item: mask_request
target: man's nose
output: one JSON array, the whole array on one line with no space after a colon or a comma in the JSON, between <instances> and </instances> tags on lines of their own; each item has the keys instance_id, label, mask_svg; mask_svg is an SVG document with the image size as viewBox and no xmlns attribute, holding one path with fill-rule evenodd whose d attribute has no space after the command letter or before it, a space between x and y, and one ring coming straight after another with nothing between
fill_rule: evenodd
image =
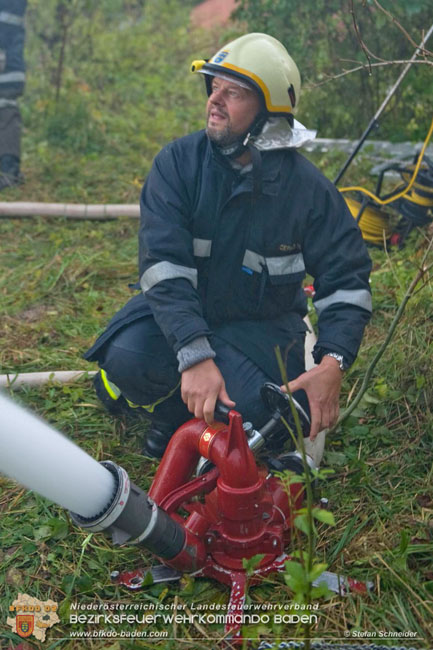
<instances>
[{"instance_id":1,"label":"man's nose","mask_svg":"<svg viewBox=\"0 0 433 650\"><path fill-rule=\"evenodd\" d=\"M211 103L219 105L223 103L224 99L223 91L220 89L216 89L218 90L212 90L212 92L209 98L209 100Z\"/></svg>"}]
</instances>

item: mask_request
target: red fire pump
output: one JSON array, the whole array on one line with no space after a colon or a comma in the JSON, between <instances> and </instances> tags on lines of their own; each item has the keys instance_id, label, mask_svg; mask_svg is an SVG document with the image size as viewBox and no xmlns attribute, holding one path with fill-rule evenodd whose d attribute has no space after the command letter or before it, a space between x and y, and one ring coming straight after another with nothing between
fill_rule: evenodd
<instances>
[{"instance_id":1,"label":"red fire pump","mask_svg":"<svg viewBox=\"0 0 433 650\"><path fill-rule=\"evenodd\" d=\"M256 462L254 454L281 429L281 415L288 419L292 409L288 398L275 384L265 384L261 394L273 417L257 432L250 423L243 423L240 414L221 405L216 409L216 417L226 420L209 426L202 420L194 419L181 426L172 437L154 479L148 494L130 482L125 470L110 462L101 463L115 476L116 492L109 506L98 517L87 520L77 515L71 515L75 522L88 530L110 532L115 543L140 543L162 560L164 566L151 568L150 572L155 581L178 580L185 571L195 576L210 577L232 587L226 620L226 631L233 640L239 639L246 588L247 576L242 559L263 555L248 583L252 585L268 574L282 570L289 557L284 550L290 540L295 510L300 508L303 498L303 486L301 482L291 485L289 496L273 469L291 469L300 473L304 472L301 454L293 452ZM122 573L113 572L112 577L115 582L134 590L142 587L147 570L136 570ZM341 593L349 589L364 591L368 587L355 581L347 581L326 572L321 577L333 589L333 582L337 581L335 590ZM300 406L296 405L306 428L310 425ZM197 476L191 479L198 466Z\"/></svg>"},{"instance_id":2,"label":"red fire pump","mask_svg":"<svg viewBox=\"0 0 433 650\"><path fill-rule=\"evenodd\" d=\"M289 501L294 509L300 508L302 500L302 484L292 484L290 501L280 480L271 474L266 467L257 465L244 430L241 416L236 411L229 411L229 425L218 423L208 427L202 420L192 420L181 427L172 439L151 486L149 496L174 519L184 526L188 541L181 553L166 563L179 571L193 571L196 576L211 577L232 587L228 615L234 622L227 627L239 634L238 615L242 615L247 580L242 558L250 558L258 554L265 554L255 572L255 581L267 574L282 569L287 558L283 548L289 542L293 516ZM201 456L209 460L215 467L203 475L187 482ZM179 507L189 512L186 521L178 513ZM192 499L198 496L204 496L204 501Z\"/></svg>"}]
</instances>

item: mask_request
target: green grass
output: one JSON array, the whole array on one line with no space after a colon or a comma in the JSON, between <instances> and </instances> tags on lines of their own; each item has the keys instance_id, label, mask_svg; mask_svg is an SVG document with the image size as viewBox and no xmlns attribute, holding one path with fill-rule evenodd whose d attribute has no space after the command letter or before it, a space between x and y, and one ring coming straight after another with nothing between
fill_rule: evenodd
<instances>
[{"instance_id":1,"label":"green grass","mask_svg":"<svg viewBox=\"0 0 433 650\"><path fill-rule=\"evenodd\" d=\"M345 630L416 632L419 639L365 639L365 643L430 648L433 644L433 462L433 377L432 373L433 309L432 284L428 284L410 302L394 338L377 367L369 391L354 414L328 439L325 464L336 472L320 486L320 494L328 498L336 520L335 528L321 527L317 554L331 569L362 580L372 579L378 587L373 594L320 601L320 620L314 636L341 636ZM25 185L1 193L1 200L23 200L124 203L138 201L141 184L157 149L172 138L201 126L203 95L195 80L182 82L178 96L166 95L173 60L185 71L192 52L215 47L207 35L190 33L170 6L155 28L155 16L135 25L129 38L121 40L121 71L134 67L131 77L119 75L114 59L115 30L94 36L95 53L108 52L106 65L95 66L93 78L84 59L70 65L62 97L67 101L76 94L82 101L54 105L52 95L43 93L47 80L39 58L30 67L30 87L23 104L26 127L23 140ZM96 368L81 358L114 313L132 294L127 284L136 281L137 219L102 222L77 222L60 218L0 219L0 373ZM61 622L49 631L45 644L30 643L30 647L75 650L86 644L89 648L184 648L191 650L216 647L223 628L178 624L167 629L176 640L60 640L71 633L67 620L70 602L164 603L190 607L194 604L227 603L228 589L216 582L186 577L177 585L152 585L133 595L111 584L110 571L152 564L152 556L134 548L115 548L101 535L94 535L84 547L86 533L74 527L63 510L2 477L0 481L0 637L5 648L21 642L5 624L8 608L19 592L59 602ZM14 398L31 408L98 459L112 459L127 469L132 480L147 490L157 467L139 454L146 423L111 419L99 406L86 376L72 385L52 385L12 392ZM375 311L358 360L345 377L342 406L353 399L368 365L383 340L396 309L421 260L427 237L427 230L414 233L403 251L371 249L374 265L372 280ZM252 602L290 603L291 594L281 577L270 578L249 591ZM311 156L329 178L334 178L345 156L333 152ZM346 181L373 186L366 155L350 168ZM163 44L167 51L165 61L142 68L139 48L159 52ZM270 626L248 632L287 640L300 630ZM163 632L159 622L151 630ZM36 36L29 46L36 51Z\"/></svg>"}]
</instances>

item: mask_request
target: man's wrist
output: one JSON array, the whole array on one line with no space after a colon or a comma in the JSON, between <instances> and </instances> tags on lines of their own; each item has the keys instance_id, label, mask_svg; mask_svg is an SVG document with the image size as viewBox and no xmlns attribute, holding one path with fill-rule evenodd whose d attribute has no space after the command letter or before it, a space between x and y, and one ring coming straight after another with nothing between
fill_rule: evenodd
<instances>
[{"instance_id":1,"label":"man's wrist","mask_svg":"<svg viewBox=\"0 0 433 650\"><path fill-rule=\"evenodd\" d=\"M177 358L179 363L178 370L180 373L201 362L208 359L213 359L216 355L215 351L211 347L207 337L203 336L196 339L179 350L177 354Z\"/></svg>"},{"instance_id":2,"label":"man's wrist","mask_svg":"<svg viewBox=\"0 0 433 650\"><path fill-rule=\"evenodd\" d=\"M343 372L348 368L348 365L344 358L342 354L334 352L325 352L322 357L322 361L326 358L331 358L335 360L338 364L340 370Z\"/></svg>"}]
</instances>

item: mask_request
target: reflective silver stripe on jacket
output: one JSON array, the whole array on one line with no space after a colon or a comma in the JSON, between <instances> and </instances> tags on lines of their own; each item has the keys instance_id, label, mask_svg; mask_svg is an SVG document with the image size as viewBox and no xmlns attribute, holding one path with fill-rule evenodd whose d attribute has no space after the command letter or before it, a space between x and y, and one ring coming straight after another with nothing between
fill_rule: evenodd
<instances>
[{"instance_id":1,"label":"reflective silver stripe on jacket","mask_svg":"<svg viewBox=\"0 0 433 650\"><path fill-rule=\"evenodd\" d=\"M178 278L184 278L188 280L196 290L197 286L197 270L192 268L174 264L167 261L163 261L155 264L146 270L141 277L140 282L141 287L144 293L160 282L167 280Z\"/></svg>"},{"instance_id":2,"label":"reflective silver stripe on jacket","mask_svg":"<svg viewBox=\"0 0 433 650\"><path fill-rule=\"evenodd\" d=\"M265 258L267 267L270 275L284 275L298 273L306 270L302 253L298 253L290 255L275 257L269 257Z\"/></svg>"},{"instance_id":3,"label":"reflective silver stripe on jacket","mask_svg":"<svg viewBox=\"0 0 433 650\"><path fill-rule=\"evenodd\" d=\"M0 14L0 22L6 23L11 25L20 26L24 26L24 17L18 15L3 11L1 11Z\"/></svg>"},{"instance_id":4,"label":"reflective silver stripe on jacket","mask_svg":"<svg viewBox=\"0 0 433 650\"><path fill-rule=\"evenodd\" d=\"M20 71L14 71L16 72L1 73L0 76L0 84L3 83L24 82L25 80L25 73Z\"/></svg>"},{"instance_id":5,"label":"reflective silver stripe on jacket","mask_svg":"<svg viewBox=\"0 0 433 650\"><path fill-rule=\"evenodd\" d=\"M256 272L261 273L265 264L265 258L262 256L254 252L247 249L245 252L243 260L242 265Z\"/></svg>"},{"instance_id":6,"label":"reflective silver stripe on jacket","mask_svg":"<svg viewBox=\"0 0 433 650\"><path fill-rule=\"evenodd\" d=\"M193 250L194 256L199 257L209 257L211 253L211 249L212 241L204 239L197 238L193 238Z\"/></svg>"},{"instance_id":7,"label":"reflective silver stripe on jacket","mask_svg":"<svg viewBox=\"0 0 433 650\"><path fill-rule=\"evenodd\" d=\"M317 312L319 314L325 309L330 306L337 303L343 303L355 305L361 307L366 310L372 312L372 301L370 292L366 289L352 290L346 290L340 289L332 294L322 299L313 302Z\"/></svg>"},{"instance_id":8,"label":"reflective silver stripe on jacket","mask_svg":"<svg viewBox=\"0 0 433 650\"><path fill-rule=\"evenodd\" d=\"M11 107L17 106L17 102L16 100L12 100L0 98L0 108Z\"/></svg>"},{"instance_id":9,"label":"reflective silver stripe on jacket","mask_svg":"<svg viewBox=\"0 0 433 650\"><path fill-rule=\"evenodd\" d=\"M266 266L270 275L274 276L281 275L287 275L305 271L305 266L302 253L298 253L290 255L274 257L265 257L247 249L244 256L242 264L254 271L261 273L264 266Z\"/></svg>"}]
</instances>

